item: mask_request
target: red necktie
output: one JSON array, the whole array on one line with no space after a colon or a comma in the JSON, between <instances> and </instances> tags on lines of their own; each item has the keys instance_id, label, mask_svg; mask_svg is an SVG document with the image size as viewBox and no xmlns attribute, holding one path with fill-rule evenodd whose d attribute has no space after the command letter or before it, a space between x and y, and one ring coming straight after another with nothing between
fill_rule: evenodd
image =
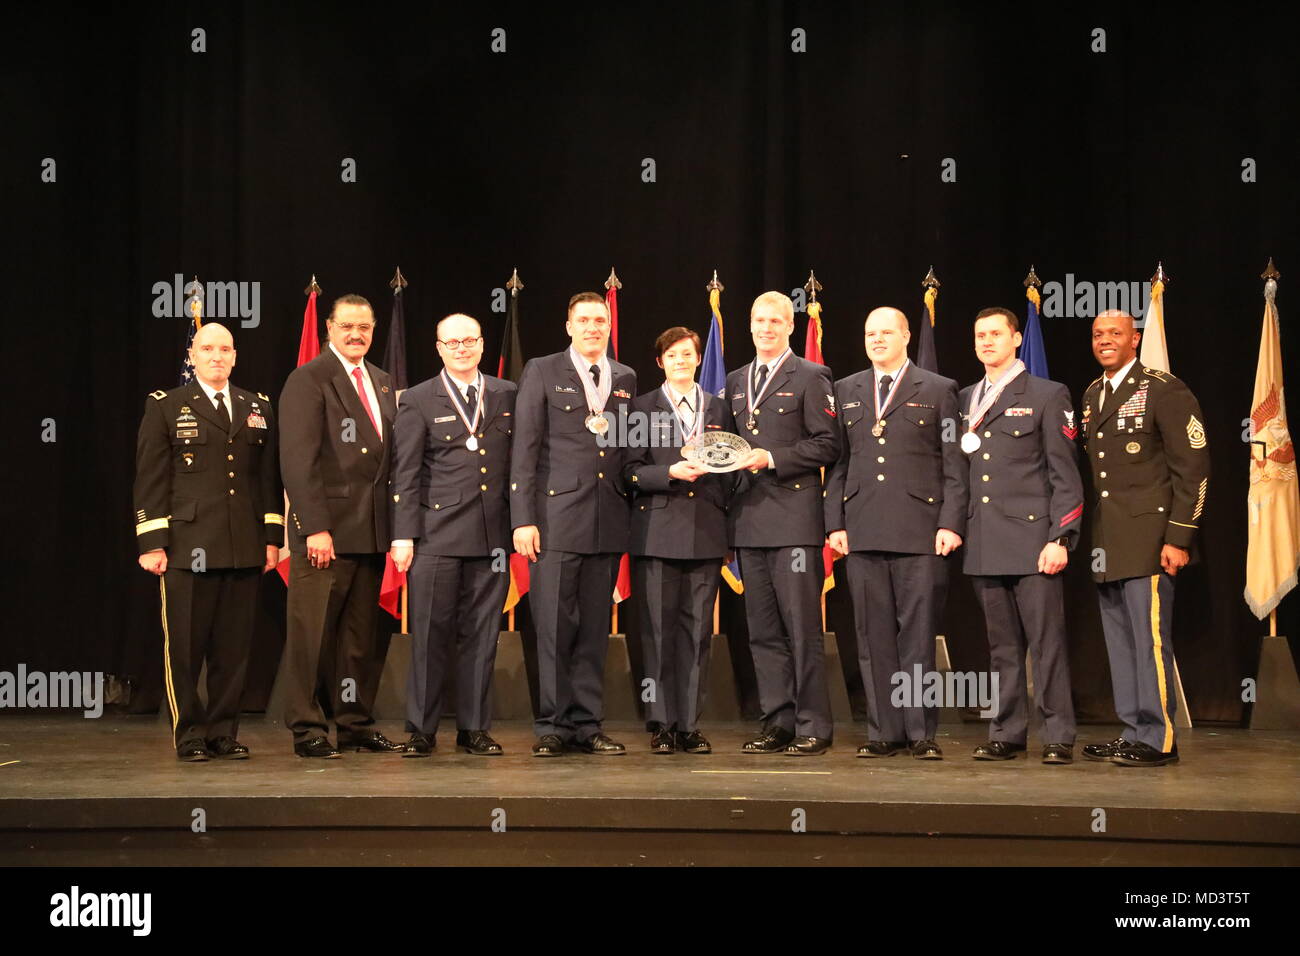
<instances>
[{"instance_id":1,"label":"red necktie","mask_svg":"<svg viewBox=\"0 0 1300 956\"><path fill-rule=\"evenodd\" d=\"M364 408L369 417L376 432L382 440L382 433L368 399L362 376L362 371L359 367L354 369L352 374L356 380L359 395Z\"/></svg>"}]
</instances>

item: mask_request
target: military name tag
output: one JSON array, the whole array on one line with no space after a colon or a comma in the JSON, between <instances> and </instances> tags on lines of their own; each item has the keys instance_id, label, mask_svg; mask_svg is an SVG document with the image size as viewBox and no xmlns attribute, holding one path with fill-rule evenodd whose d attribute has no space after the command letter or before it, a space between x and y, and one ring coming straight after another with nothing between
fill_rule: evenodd
<instances>
[{"instance_id":1,"label":"military name tag","mask_svg":"<svg viewBox=\"0 0 1300 956\"><path fill-rule=\"evenodd\" d=\"M176 438L197 438L199 433L197 428L178 428L176 434Z\"/></svg>"},{"instance_id":2,"label":"military name tag","mask_svg":"<svg viewBox=\"0 0 1300 956\"><path fill-rule=\"evenodd\" d=\"M456 419L456 415L449 415L447 416L437 417L433 420L435 424L440 424L453 421Z\"/></svg>"},{"instance_id":3,"label":"military name tag","mask_svg":"<svg viewBox=\"0 0 1300 956\"><path fill-rule=\"evenodd\" d=\"M741 462L751 449L745 439L733 433L722 431L717 431L701 435L687 442L682 449L683 457L700 465L712 473L725 473L740 469Z\"/></svg>"}]
</instances>

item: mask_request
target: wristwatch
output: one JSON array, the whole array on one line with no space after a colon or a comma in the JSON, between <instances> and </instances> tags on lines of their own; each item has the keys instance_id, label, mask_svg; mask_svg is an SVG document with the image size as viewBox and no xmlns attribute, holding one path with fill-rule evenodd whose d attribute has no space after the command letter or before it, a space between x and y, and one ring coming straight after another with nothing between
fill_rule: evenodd
<instances>
[{"instance_id":1,"label":"wristwatch","mask_svg":"<svg viewBox=\"0 0 1300 956\"><path fill-rule=\"evenodd\" d=\"M1054 543L1060 546L1068 548L1068 543L1069 539L1068 536L1061 536L1054 540L1053 544Z\"/></svg>"}]
</instances>

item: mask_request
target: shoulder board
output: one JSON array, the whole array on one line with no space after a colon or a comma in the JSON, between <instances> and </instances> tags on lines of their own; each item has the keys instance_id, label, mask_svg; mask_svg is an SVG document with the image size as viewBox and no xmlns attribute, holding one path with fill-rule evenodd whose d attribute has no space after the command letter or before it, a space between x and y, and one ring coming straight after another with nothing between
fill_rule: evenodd
<instances>
[{"instance_id":1,"label":"shoulder board","mask_svg":"<svg viewBox=\"0 0 1300 956\"><path fill-rule=\"evenodd\" d=\"M1168 382L1172 376L1170 373L1156 369L1144 367L1142 370L1143 374L1153 377L1162 382Z\"/></svg>"},{"instance_id":2,"label":"shoulder board","mask_svg":"<svg viewBox=\"0 0 1300 956\"><path fill-rule=\"evenodd\" d=\"M150 393L150 397L156 400L161 400L166 397L166 392L162 390L157 390Z\"/></svg>"},{"instance_id":3,"label":"shoulder board","mask_svg":"<svg viewBox=\"0 0 1300 956\"><path fill-rule=\"evenodd\" d=\"M258 397L264 401L270 401L269 396L261 392L257 392Z\"/></svg>"}]
</instances>

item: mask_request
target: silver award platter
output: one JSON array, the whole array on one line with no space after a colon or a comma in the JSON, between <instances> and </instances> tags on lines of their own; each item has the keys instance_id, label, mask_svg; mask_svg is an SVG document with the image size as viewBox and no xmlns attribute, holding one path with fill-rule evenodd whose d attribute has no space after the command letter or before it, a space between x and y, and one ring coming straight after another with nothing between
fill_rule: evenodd
<instances>
[{"instance_id":1,"label":"silver award platter","mask_svg":"<svg viewBox=\"0 0 1300 956\"><path fill-rule=\"evenodd\" d=\"M741 462L752 449L747 441L738 435L728 432L716 431L703 434L687 442L682 449L683 457L700 465L712 473L723 473L741 469Z\"/></svg>"}]
</instances>

